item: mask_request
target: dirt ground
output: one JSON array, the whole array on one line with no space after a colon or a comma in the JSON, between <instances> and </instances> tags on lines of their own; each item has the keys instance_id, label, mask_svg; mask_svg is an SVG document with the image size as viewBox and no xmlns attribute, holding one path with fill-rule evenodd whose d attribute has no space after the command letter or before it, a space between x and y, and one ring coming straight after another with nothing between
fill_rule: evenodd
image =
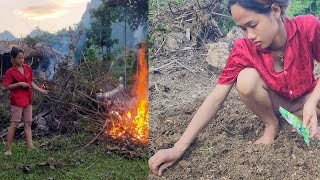
<instances>
[{"instance_id":1,"label":"dirt ground","mask_svg":"<svg viewBox=\"0 0 320 180\"><path fill-rule=\"evenodd\" d=\"M281 122L281 131L278 137L272 145L253 145L252 143L263 134L263 124L239 99L237 93L233 88L222 108L206 129L205 129L191 146L185 155L172 167L165 171L162 177L157 177L151 174L149 176L150 179L320 179L320 142L314 142L308 147L297 133L291 132L291 127L285 122ZM162 148L170 148L177 141L184 131L198 108L215 85L219 76L221 69L211 66L205 61L207 52L206 49L188 49L160 55L150 63L149 84L150 136L150 148L151 154Z\"/></svg>"}]
</instances>

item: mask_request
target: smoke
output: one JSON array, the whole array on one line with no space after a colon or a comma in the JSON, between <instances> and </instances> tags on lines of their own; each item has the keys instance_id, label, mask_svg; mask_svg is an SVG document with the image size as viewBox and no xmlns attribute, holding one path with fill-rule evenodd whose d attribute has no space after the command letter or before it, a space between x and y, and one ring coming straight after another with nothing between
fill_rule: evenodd
<instances>
[{"instance_id":1,"label":"smoke","mask_svg":"<svg viewBox=\"0 0 320 180\"><path fill-rule=\"evenodd\" d=\"M145 24L141 24L143 25L139 25L137 29L133 31L134 45L136 45L142 41L146 39L147 32L145 26Z\"/></svg>"}]
</instances>

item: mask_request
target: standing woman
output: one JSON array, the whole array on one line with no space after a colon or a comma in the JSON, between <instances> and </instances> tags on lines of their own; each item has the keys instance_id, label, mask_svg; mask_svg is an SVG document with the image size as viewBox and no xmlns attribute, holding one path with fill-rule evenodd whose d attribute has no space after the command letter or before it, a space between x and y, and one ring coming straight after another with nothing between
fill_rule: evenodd
<instances>
[{"instance_id":1,"label":"standing woman","mask_svg":"<svg viewBox=\"0 0 320 180\"><path fill-rule=\"evenodd\" d=\"M171 166L179 159L194 140L213 118L221 107L233 86L235 85L241 100L254 113L261 119L265 126L264 134L259 139L255 141L255 144L271 144L277 136L279 131L279 106L281 106L298 116L303 118L303 126L307 127L311 130L310 138L316 138L318 131L318 125L317 118L320 114L319 102L320 98L320 84L313 73L314 67L314 60L320 61L320 21L315 17L310 15L300 16L289 19L284 16L285 11L289 5L289 0L229 0L228 5L229 12L235 22L244 32L245 38L237 39L231 52L225 67L220 77L216 86L197 111L186 130L181 137L172 148L160 150L149 159L149 166L152 172L157 175L161 175L163 170Z\"/></svg>"},{"instance_id":2,"label":"standing woman","mask_svg":"<svg viewBox=\"0 0 320 180\"><path fill-rule=\"evenodd\" d=\"M33 149L31 125L32 123L32 89L35 89L42 93L42 94L47 95L47 91L40 88L35 84L32 81L33 76L32 72L32 68L28 65L24 63L24 54L22 50L17 48L13 47L11 51L11 60L13 64L11 68L6 71L5 76L3 82L3 90L10 90L11 117L11 124L8 130L5 155L12 155L12 144L15 133L19 123L23 120L24 124L24 128L27 144L28 149Z\"/></svg>"}]
</instances>

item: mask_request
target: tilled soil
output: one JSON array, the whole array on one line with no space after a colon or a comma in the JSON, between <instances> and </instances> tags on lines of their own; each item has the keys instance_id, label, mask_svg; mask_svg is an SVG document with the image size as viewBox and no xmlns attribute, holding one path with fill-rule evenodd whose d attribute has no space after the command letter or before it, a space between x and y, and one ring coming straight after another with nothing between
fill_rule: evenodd
<instances>
[{"instance_id":1,"label":"tilled soil","mask_svg":"<svg viewBox=\"0 0 320 180\"><path fill-rule=\"evenodd\" d=\"M233 88L222 108L206 129L200 135L181 159L172 167L165 171L162 177L158 177L150 174L149 179L316 179L320 179L320 143L314 140L310 146L306 146L302 138L296 133L291 131L291 127L281 119L281 130L279 136L272 145L253 145L252 143L262 135L263 131L263 125L259 118L252 113L239 99L237 93ZM150 150L152 156L158 149L172 147L182 134L191 120L195 112L216 84L218 77L222 70L211 66L205 60L206 50L190 50L171 52L166 55L161 55L150 63L149 86L150 134ZM160 70L156 68L163 66Z\"/></svg>"}]
</instances>

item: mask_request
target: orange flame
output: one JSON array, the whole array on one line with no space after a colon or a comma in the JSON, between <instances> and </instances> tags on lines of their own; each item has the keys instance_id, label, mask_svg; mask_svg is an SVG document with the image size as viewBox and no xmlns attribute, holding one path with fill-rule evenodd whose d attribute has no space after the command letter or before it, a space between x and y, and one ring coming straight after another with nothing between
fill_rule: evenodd
<instances>
[{"instance_id":1,"label":"orange flame","mask_svg":"<svg viewBox=\"0 0 320 180\"><path fill-rule=\"evenodd\" d=\"M141 48L139 49L138 68L137 72L134 78L135 80L132 91L132 95L137 99L136 103L133 109L127 111L122 115L115 111L111 112L112 117L116 117L111 122L111 127L107 130L107 134L109 134L112 138L117 139L128 139L144 144L148 144L148 101L148 71L146 53L146 44L142 44Z\"/></svg>"},{"instance_id":2,"label":"orange flame","mask_svg":"<svg viewBox=\"0 0 320 180\"><path fill-rule=\"evenodd\" d=\"M41 83L40 86L41 89L48 90L49 88L48 82L46 81L45 81Z\"/></svg>"}]
</instances>

